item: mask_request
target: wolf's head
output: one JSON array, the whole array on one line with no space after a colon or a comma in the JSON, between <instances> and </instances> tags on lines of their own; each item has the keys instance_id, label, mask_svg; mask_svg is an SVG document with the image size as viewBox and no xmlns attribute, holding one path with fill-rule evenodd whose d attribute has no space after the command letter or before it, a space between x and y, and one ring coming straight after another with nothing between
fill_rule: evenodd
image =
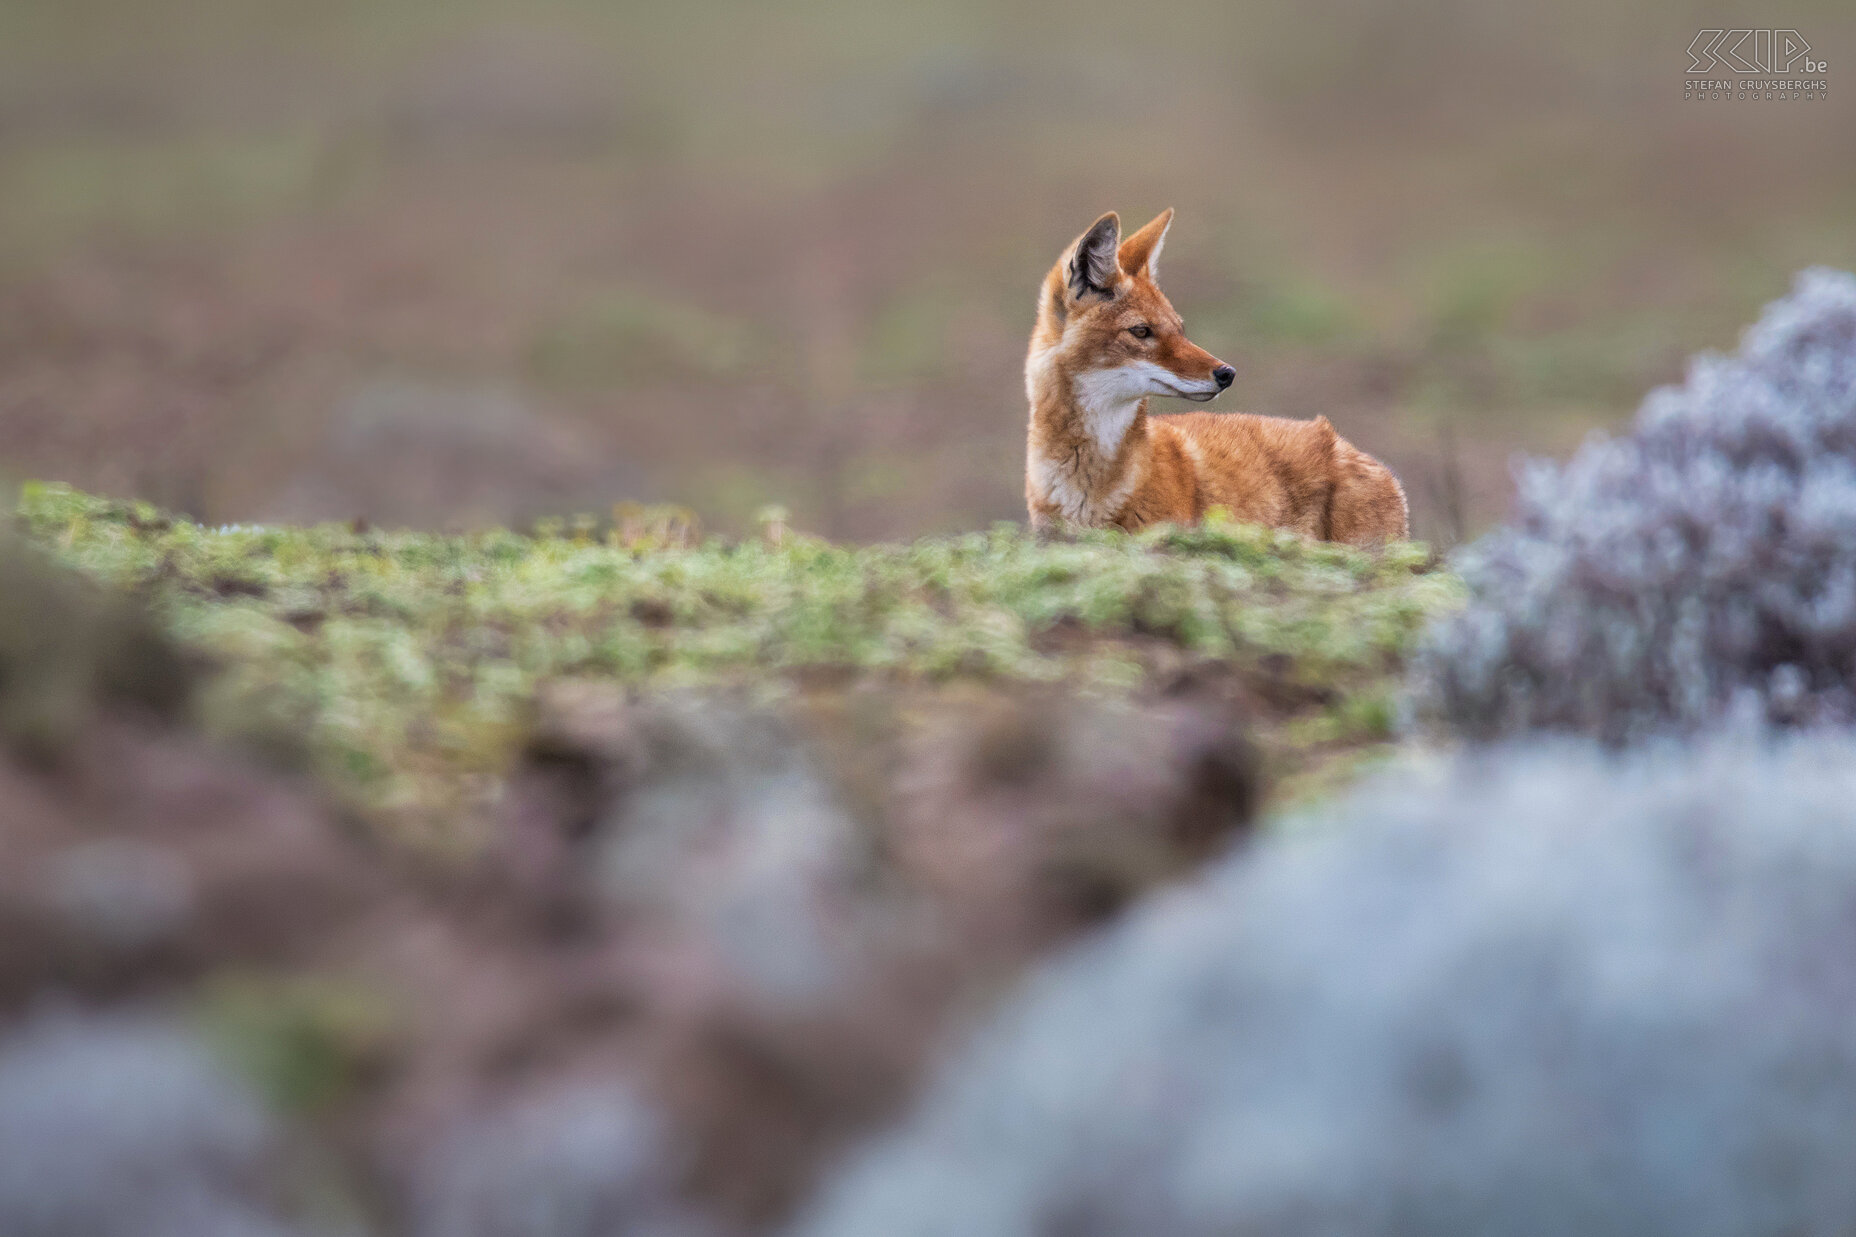
<instances>
[{"instance_id":1,"label":"wolf's head","mask_svg":"<svg viewBox=\"0 0 1856 1237\"><path fill-rule=\"evenodd\" d=\"M1045 279L1027 365L1027 388L1035 402L1040 386L1060 374L1068 379L1078 402L1103 408L1131 405L1145 396L1177 396L1201 402L1210 400L1233 382L1235 370L1186 338L1180 316L1156 284L1157 263L1173 213L1170 208L1123 241L1118 214L1105 214L1068 247Z\"/></svg>"}]
</instances>

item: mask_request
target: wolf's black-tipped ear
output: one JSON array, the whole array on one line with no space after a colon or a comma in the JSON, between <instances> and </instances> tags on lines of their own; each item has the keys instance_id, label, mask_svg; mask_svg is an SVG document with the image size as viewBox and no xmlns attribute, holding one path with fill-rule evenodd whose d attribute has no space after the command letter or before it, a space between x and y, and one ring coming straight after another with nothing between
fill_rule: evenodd
<instances>
[{"instance_id":1,"label":"wolf's black-tipped ear","mask_svg":"<svg viewBox=\"0 0 1856 1237\"><path fill-rule=\"evenodd\" d=\"M1119 217L1112 211L1099 218L1076 242L1065 274L1072 297L1079 299L1090 293L1111 297L1120 278L1117 254L1119 239Z\"/></svg>"}]
</instances>

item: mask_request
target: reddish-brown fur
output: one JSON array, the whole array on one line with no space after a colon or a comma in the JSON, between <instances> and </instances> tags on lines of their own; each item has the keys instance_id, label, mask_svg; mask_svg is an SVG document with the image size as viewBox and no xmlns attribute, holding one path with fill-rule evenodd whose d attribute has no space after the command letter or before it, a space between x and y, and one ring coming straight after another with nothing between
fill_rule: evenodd
<instances>
[{"instance_id":1,"label":"reddish-brown fur","mask_svg":"<svg viewBox=\"0 0 1856 1237\"><path fill-rule=\"evenodd\" d=\"M1170 209L1124 241L1119 239L1119 217L1108 213L1067 250L1045 278L1027 360L1027 393L1031 404L1027 459L1027 502L1034 527L1063 523L1135 529L1155 522L1195 522L1216 506L1235 517L1329 540L1371 545L1408 536L1405 494L1389 469L1339 437L1325 416L1303 421L1246 414L1147 414L1147 395L1176 393L1203 402L1218 394L1220 361L1185 337L1182 321L1154 281L1155 264L1173 213Z\"/></svg>"}]
</instances>

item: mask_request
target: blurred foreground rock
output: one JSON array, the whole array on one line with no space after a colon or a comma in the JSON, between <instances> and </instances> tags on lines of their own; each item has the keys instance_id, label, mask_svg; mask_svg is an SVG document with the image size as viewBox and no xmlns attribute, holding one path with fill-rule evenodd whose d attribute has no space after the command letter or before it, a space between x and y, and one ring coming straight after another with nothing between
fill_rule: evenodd
<instances>
[{"instance_id":1,"label":"blurred foreground rock","mask_svg":"<svg viewBox=\"0 0 1856 1237\"><path fill-rule=\"evenodd\" d=\"M614 1030L587 1035L585 1052L630 1044L652 1097L690 1139L689 1188L736 1220L759 1223L781 1216L807 1186L821 1160L898 1108L928 1055L1044 950L1111 916L1140 893L1199 864L1249 823L1258 796L1254 757L1225 706L1186 700L1143 706L983 694L960 700L879 692L829 698L797 709L786 723L711 701L631 706L603 685L568 683L544 695L531 756L511 792L502 875L543 930L611 952Z\"/></svg>"},{"instance_id":2,"label":"blurred foreground rock","mask_svg":"<svg viewBox=\"0 0 1856 1237\"><path fill-rule=\"evenodd\" d=\"M283 1237L310 1232L278 1221L290 1189L280 1125L247 1085L228 1075L185 1030L150 1019L46 1017L35 1017L0 1044L0 1229L13 1237Z\"/></svg>"}]
</instances>

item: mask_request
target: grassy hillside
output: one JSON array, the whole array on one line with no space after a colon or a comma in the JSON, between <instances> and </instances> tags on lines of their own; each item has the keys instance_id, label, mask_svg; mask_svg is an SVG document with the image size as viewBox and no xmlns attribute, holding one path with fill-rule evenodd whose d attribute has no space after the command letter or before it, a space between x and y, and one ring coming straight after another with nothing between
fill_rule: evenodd
<instances>
[{"instance_id":1,"label":"grassy hillside","mask_svg":"<svg viewBox=\"0 0 1856 1237\"><path fill-rule=\"evenodd\" d=\"M466 838L523 741L538 685L564 676L615 679L642 691L697 687L797 702L866 688L948 688L975 681L1067 685L1087 692L1152 694L1198 687L1241 697L1255 709L1264 754L1291 788L1347 763L1388 736L1401 661L1427 616L1455 602L1460 586L1416 544L1370 554L1233 523L1040 543L1015 527L900 545L844 547L799 535L770 520L758 539L698 541L666 515L464 535L359 530L344 526L207 528L53 484L23 490L18 521L29 536L105 582L145 593L172 633L225 667L206 703L206 724L227 735L306 748L318 773L375 822L437 840Z\"/></svg>"}]
</instances>

